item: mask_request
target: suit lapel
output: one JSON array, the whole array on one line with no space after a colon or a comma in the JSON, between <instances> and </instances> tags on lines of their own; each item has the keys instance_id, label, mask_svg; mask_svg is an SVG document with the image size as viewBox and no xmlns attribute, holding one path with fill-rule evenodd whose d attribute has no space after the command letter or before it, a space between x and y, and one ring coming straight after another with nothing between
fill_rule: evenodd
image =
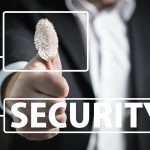
<instances>
[{"instance_id":1,"label":"suit lapel","mask_svg":"<svg viewBox=\"0 0 150 150\"><path fill-rule=\"evenodd\" d=\"M150 85L149 87L150 79L150 66L149 68L150 60L150 39L149 41L150 33L150 29L149 31L150 24L150 20L145 18L149 18L150 11L146 4L143 5L142 2L138 1L137 2L137 7L135 12L131 20L128 25L129 25L129 33L131 52L131 58L132 76L132 80L134 91L134 96L137 97L150 97Z\"/></svg>"},{"instance_id":2,"label":"suit lapel","mask_svg":"<svg viewBox=\"0 0 150 150\"><path fill-rule=\"evenodd\" d=\"M131 79L132 86L134 93L132 96L135 97L149 98L150 96L150 66L149 68L150 62L150 28L149 30L150 24L149 16L150 12L150 8L149 10L150 5L149 1L146 2L145 0L141 1L137 0L137 7L135 12L131 20L128 25L129 29L129 34L131 53L131 69L132 67L131 74L132 74ZM150 131L150 123L148 115L145 110L146 109L140 109L138 112L138 118L139 122L146 122L142 124L141 123L137 124L139 125L137 129L139 131ZM150 136L145 134L141 135L141 133L134 138L138 138L139 143L138 144L129 142L129 143L125 144L127 145L127 149L132 149L131 147L136 145L142 149L148 150L149 148L149 141L147 140Z\"/></svg>"}]
</instances>

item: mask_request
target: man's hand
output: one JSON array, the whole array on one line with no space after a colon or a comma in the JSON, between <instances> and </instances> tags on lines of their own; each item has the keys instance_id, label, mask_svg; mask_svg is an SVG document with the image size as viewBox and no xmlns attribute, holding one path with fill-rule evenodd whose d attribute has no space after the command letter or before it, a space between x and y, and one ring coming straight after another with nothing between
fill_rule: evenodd
<instances>
[{"instance_id":1,"label":"man's hand","mask_svg":"<svg viewBox=\"0 0 150 150\"><path fill-rule=\"evenodd\" d=\"M21 73L17 73L12 76L8 82L6 88L5 97L14 98L62 98L61 102L66 100L64 98L68 95L69 89L69 87L65 79L60 72L25 72ZM58 55L56 57L52 58L47 62L43 60L37 55L37 56L30 60L26 67L24 68L27 70L38 70L55 69L60 70L61 68L61 64L60 59ZM49 139L53 137L58 134L59 129L54 127L48 123L49 120L47 115L44 119L44 122L47 122L47 128L45 129L37 129L40 131L55 131L58 133L52 133L34 134L30 134L22 133L21 135L26 138L30 140L44 140ZM58 122L66 122L66 116L64 108L60 108L56 113L56 118ZM24 128L20 128L16 130L18 131L31 131L33 130L28 123ZM60 102L60 100L56 101L57 100L51 101L52 100L48 101L45 102L47 102L46 107L50 107L55 103ZM27 109L23 112L28 116L28 120L31 120L31 116L29 108L27 106ZM16 101L11 100L13 101L8 101L6 105L10 108L11 108L12 104L16 102ZM13 120L16 122L19 122L19 119L13 116ZM47 110L46 114L48 114L48 109L45 110ZM27 102L30 103L30 101Z\"/></svg>"}]
</instances>

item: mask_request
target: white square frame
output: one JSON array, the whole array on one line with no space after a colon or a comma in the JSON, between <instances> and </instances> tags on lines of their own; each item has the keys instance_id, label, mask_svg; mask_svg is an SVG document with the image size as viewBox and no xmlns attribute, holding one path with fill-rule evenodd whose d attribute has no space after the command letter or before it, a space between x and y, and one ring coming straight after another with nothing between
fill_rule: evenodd
<instances>
[{"instance_id":1,"label":"white square frame","mask_svg":"<svg viewBox=\"0 0 150 150\"><path fill-rule=\"evenodd\" d=\"M7 100L21 100L19 99L26 100L51 100L58 99L56 100L60 99L61 101L61 98L5 98L4 100L3 107L4 109L2 117L3 115L3 129L4 133L9 133L7 134L16 133L36 133L34 134L43 133L57 133L54 131L32 131L34 132L30 131L6 131L5 126L5 116L6 118L5 113L6 115L5 110L5 104ZM105 133L110 134L121 134L119 133L126 134L150 134L150 131L59 131L59 133L70 134L84 133L85 134L90 133L90 134L94 133L107 134ZM141 100L150 101L150 98L64 98L67 100L100 100L98 101L103 100L109 100L126 101L130 101L128 100L136 101Z\"/></svg>"},{"instance_id":2,"label":"white square frame","mask_svg":"<svg viewBox=\"0 0 150 150\"><path fill-rule=\"evenodd\" d=\"M2 27L2 39L3 47L2 46L3 55L2 53L3 63L2 68L4 72L88 72L89 70L89 13L86 11L5 11L3 12ZM59 70L24 70L26 69L22 70L12 69L10 70L9 68L9 70L5 68L5 14L10 14L13 13L58 13L56 14L62 13L69 14L67 13L76 14L86 14L87 20L86 24L87 26L87 42L86 40L87 48L87 53L86 58L87 56L86 64L86 68L81 70L63 70L65 69Z\"/></svg>"}]
</instances>

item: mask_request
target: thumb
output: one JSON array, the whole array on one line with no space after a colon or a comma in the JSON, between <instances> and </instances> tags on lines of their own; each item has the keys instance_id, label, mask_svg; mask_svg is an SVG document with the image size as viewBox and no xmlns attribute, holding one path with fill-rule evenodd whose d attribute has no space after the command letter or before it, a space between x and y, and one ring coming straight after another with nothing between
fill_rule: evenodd
<instances>
[{"instance_id":1,"label":"thumb","mask_svg":"<svg viewBox=\"0 0 150 150\"><path fill-rule=\"evenodd\" d=\"M43 60L39 55L39 54L36 55L37 59L38 60L42 62L40 63L44 63L47 70L62 70L62 69L61 61L58 53L56 56L50 57L46 60Z\"/></svg>"},{"instance_id":2,"label":"thumb","mask_svg":"<svg viewBox=\"0 0 150 150\"><path fill-rule=\"evenodd\" d=\"M40 20L39 20L36 26L35 34L34 36L34 40L35 46L38 51L38 53L34 59L29 63L30 69L39 69L37 68L42 67L42 69L55 70L62 70L61 63L58 52L58 39L57 34L52 23L47 19L42 19ZM36 67L35 65L36 63Z\"/></svg>"},{"instance_id":3,"label":"thumb","mask_svg":"<svg viewBox=\"0 0 150 150\"><path fill-rule=\"evenodd\" d=\"M59 55L54 56L56 57L50 57L47 61L43 60L38 54L36 56L31 59L25 67L25 69L30 70L62 70L61 62L60 59Z\"/></svg>"}]
</instances>

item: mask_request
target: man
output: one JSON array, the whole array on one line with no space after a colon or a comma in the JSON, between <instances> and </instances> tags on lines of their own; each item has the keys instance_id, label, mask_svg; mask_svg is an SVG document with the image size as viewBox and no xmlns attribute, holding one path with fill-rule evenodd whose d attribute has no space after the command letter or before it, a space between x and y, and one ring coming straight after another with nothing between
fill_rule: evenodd
<instances>
[{"instance_id":1,"label":"man","mask_svg":"<svg viewBox=\"0 0 150 150\"><path fill-rule=\"evenodd\" d=\"M92 20L93 16L91 19L91 26L90 30L93 41L92 40L93 47L91 47L90 63L91 67L89 73L65 73L63 78L61 75L52 74L47 86L51 90L47 92L47 88L42 87L42 89L38 89L41 93L36 93L29 83L29 79L38 84L34 87L39 88L39 79L46 79L47 74L41 74L38 76L33 73L28 74L23 73L15 74L6 78L2 86L3 86L5 97L19 97L18 92L23 97L42 97L48 95L56 97L66 97L70 87L69 97L94 97L94 95L97 97L131 97L130 94L134 97L149 97L149 90L150 92L148 81L150 80L149 69L149 57L150 53L149 34L148 27L150 23L148 19L149 13L149 2L145 0L141 2L137 0L137 8L133 17L126 27L124 21L126 21L126 16L124 16L125 20L121 20L116 9L112 8L119 4L116 0L96 1L90 1L90 3L82 2L73 1L70 6L70 1L66 1L67 7L63 1L56 2L44 1L34 2L36 1L17 1L11 5L10 9L5 6L4 10L30 10L51 10L86 9L90 7L83 7L87 4L91 6L89 10L91 16L96 12L95 11L90 12L91 8L97 7L93 10L98 10L98 17L99 19ZM6 62L8 64L15 62L21 61L19 55L15 56L19 48L21 55L20 56L24 55L24 61L29 61L25 68L29 69L35 67L35 68L44 67L43 62L37 57L31 58L35 55L31 51L33 47L31 39L32 33L36 19L32 21L32 18L39 18L42 16L32 16L28 15L26 16L30 23L23 25L24 19L19 16L14 15L8 22L8 30L6 34L6 37L10 44L7 47L7 54L8 58ZM63 66L68 66L76 68L82 64L84 56L83 48L84 49L83 41L79 26L75 18L71 15L58 17L51 15L46 17L51 19L55 24L56 28L60 35L61 39L60 50L59 49L62 65ZM88 149L86 148L93 149L96 147L91 146L90 134L59 134L54 138L52 138L55 135L49 134L41 135L40 136L23 134L27 139L38 140L51 138L51 139L45 142L40 142L36 143L27 141L15 135L12 141L12 149L25 148L41 149L43 147L49 149ZM120 141L112 143L112 147L106 149L112 149L117 144L116 148L123 149L126 145L126 149L148 149L149 141L149 135L132 135L127 138L127 144L119 145ZM114 63L109 62L109 58L113 58L111 54L113 50L117 50L124 55L115 55L117 59L122 66L120 67ZM116 39L115 40L109 39L109 33L107 36L107 31L113 31L109 24L111 19L114 20L110 23L114 23L119 31L114 33L111 38ZM105 139L101 134L100 136L94 140L99 149L103 149L99 146L108 141L108 135ZM139 130L149 130L149 123L147 120L144 125L140 126ZM141 110L139 116L141 120L146 120L145 115ZM89 126L82 130L92 130L92 121L91 119ZM128 39L125 35L128 28L129 33L130 43L130 49L129 46ZM130 93L127 92L128 88L128 81L131 76ZM53 62L53 59L50 63L55 66L55 62L60 60L57 56ZM65 120L65 115L63 109L60 114L64 114L61 116L63 123ZM120 75L117 81L112 80L111 76L115 76ZM92 70L95 66L99 66L96 70L100 68L101 72ZM116 40L121 44L125 46L120 47L116 44ZM82 106L80 106L77 111L82 113ZM95 51L99 49L99 45L101 47L100 54ZM74 130L70 125L67 130ZM102 22L97 26L97 20ZM14 25L16 30L10 30ZM74 51L77 52L75 56L72 55ZM26 50L28 44L30 51ZM110 15L108 14L109 10L115 10L111 11ZM98 60L101 60L100 65L98 64ZM119 139L116 134L114 138ZM130 54L131 60L129 59L128 54ZM110 70L111 75L107 76ZM121 33L121 38L117 33ZM122 58L124 63L118 58ZM24 93L24 88L28 90ZM104 144L103 150L107 146ZM46 91L40 91L44 88ZM82 20L80 20L81 25L82 27ZM89 4L93 2L93 6ZM108 12L104 12L105 8ZM103 14L101 18L99 14ZM95 84L99 80L99 84ZM71 27L66 29L67 26ZM92 82L90 82L90 76ZM24 81L21 83L18 81ZM50 130L54 130L51 127ZM119 69L115 72L113 71ZM120 136L122 140L122 135ZM12 18L13 24L11 21Z\"/></svg>"}]
</instances>

